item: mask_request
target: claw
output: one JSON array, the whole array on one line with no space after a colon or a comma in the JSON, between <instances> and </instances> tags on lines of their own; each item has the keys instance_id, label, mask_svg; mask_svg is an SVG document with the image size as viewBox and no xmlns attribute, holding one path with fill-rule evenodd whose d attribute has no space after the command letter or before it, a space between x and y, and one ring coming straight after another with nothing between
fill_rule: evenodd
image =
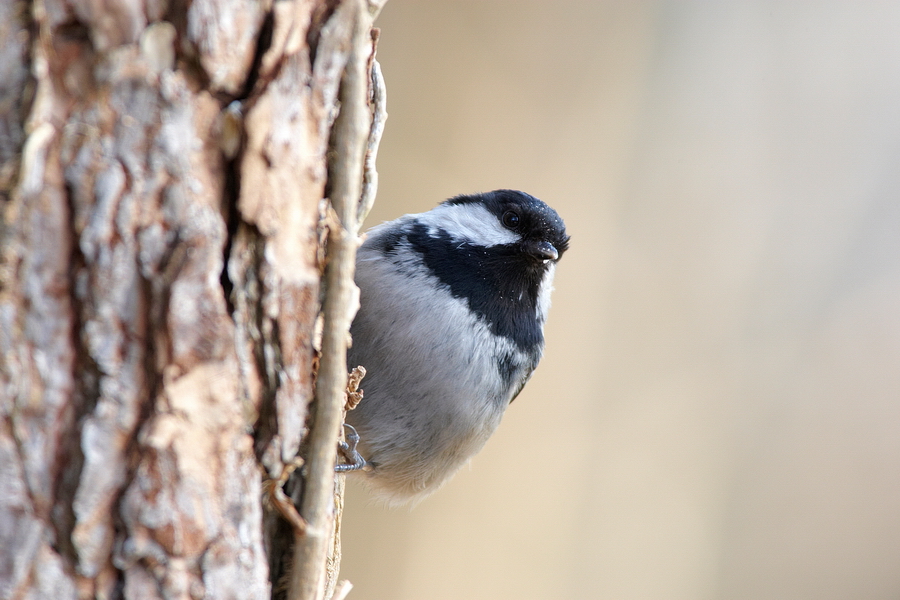
<instances>
[{"instance_id":1,"label":"claw","mask_svg":"<svg viewBox=\"0 0 900 600\"><path fill-rule=\"evenodd\" d=\"M344 423L344 427L348 429L346 436L346 442L342 441L338 443L338 448L348 462L335 465L335 472L339 473L360 470L366 470L370 466L366 459L361 456L357 450L357 446L360 440L360 437L355 428L348 424Z\"/></svg>"}]
</instances>

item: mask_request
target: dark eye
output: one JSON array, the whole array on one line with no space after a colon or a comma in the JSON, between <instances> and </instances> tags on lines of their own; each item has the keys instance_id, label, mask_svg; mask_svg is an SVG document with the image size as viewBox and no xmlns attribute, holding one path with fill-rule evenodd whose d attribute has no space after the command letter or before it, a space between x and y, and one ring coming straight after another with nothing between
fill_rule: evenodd
<instances>
[{"instance_id":1,"label":"dark eye","mask_svg":"<svg viewBox=\"0 0 900 600\"><path fill-rule=\"evenodd\" d=\"M517 228L520 222L520 218L519 214L511 210L507 210L502 216L502 224L509 229L513 229Z\"/></svg>"}]
</instances>

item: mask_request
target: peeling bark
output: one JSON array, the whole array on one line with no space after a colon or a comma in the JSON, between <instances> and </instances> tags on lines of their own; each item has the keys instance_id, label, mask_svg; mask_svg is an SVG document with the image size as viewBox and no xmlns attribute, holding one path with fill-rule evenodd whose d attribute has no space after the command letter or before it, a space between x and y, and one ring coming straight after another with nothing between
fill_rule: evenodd
<instances>
[{"instance_id":1,"label":"peeling bark","mask_svg":"<svg viewBox=\"0 0 900 600\"><path fill-rule=\"evenodd\" d=\"M279 477L307 445L307 420L313 400L324 242L320 221L329 184L331 134L353 31L330 1L265 2L196 0L190 3L47 0L0 4L0 202L0 488L0 598L269 598L273 589L269 566L290 551L291 539L263 502L263 477Z\"/></svg>"}]
</instances>

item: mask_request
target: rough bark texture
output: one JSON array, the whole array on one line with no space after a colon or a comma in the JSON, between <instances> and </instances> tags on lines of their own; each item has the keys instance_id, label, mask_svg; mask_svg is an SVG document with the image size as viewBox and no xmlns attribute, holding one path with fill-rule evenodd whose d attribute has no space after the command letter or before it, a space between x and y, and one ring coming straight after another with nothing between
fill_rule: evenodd
<instances>
[{"instance_id":1,"label":"rough bark texture","mask_svg":"<svg viewBox=\"0 0 900 600\"><path fill-rule=\"evenodd\" d=\"M314 385L315 339L323 264L320 217L329 182L329 147L353 26L340 20L337 1L195 0L191 2L38 0L0 3L0 250L0 598L269 598L272 592L268 561L291 546L282 527L264 527L263 477L279 478L304 444Z\"/></svg>"}]
</instances>

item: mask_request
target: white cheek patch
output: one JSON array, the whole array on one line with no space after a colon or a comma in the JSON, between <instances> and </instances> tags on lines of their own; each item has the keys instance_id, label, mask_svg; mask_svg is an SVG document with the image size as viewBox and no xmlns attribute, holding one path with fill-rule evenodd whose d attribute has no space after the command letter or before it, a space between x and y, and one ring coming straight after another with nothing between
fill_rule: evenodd
<instances>
[{"instance_id":1,"label":"white cheek patch","mask_svg":"<svg viewBox=\"0 0 900 600\"><path fill-rule=\"evenodd\" d=\"M482 205L469 203L456 205L441 205L432 210L415 216L419 222L428 226L430 235L436 234L438 228L447 232L455 240L468 242L480 246L486 247L516 243L521 239L519 235L503 227L499 220Z\"/></svg>"},{"instance_id":2,"label":"white cheek patch","mask_svg":"<svg viewBox=\"0 0 900 600\"><path fill-rule=\"evenodd\" d=\"M538 293L537 302L537 316L540 322L544 323L548 314L550 305L550 298L553 287L553 280L555 272L555 263L551 263L548 267L542 279Z\"/></svg>"}]
</instances>

